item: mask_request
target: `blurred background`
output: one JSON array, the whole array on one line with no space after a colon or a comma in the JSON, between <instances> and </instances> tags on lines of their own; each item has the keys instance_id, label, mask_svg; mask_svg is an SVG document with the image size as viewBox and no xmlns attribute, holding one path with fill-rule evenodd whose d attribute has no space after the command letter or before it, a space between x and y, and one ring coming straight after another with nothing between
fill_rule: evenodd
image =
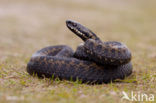
<instances>
[{"instance_id":1,"label":"blurred background","mask_svg":"<svg viewBox=\"0 0 156 103\"><path fill-rule=\"evenodd\" d=\"M137 52L142 51L139 49L145 49L149 50L154 49L155 40L156 36L156 32L155 28L156 24L156 1L154 0L146 1L148 0L135 1L137 0L95 0L66 0L68 1L60 0L10 0L1 0L0 3L0 45L2 54L3 54L2 50L6 49L5 53L12 51L22 52L24 51L27 54L32 52L37 49L41 48L48 45L66 44L74 48L82 41L68 30L65 24L65 20L69 19L77 21L89 28L99 36L103 41L107 41L111 40L120 41L125 43L133 50L137 49Z\"/></svg>"},{"instance_id":2,"label":"blurred background","mask_svg":"<svg viewBox=\"0 0 156 103\"><path fill-rule=\"evenodd\" d=\"M12 0L0 0L0 44L1 48L5 49L9 49L8 52L12 50L19 50L24 49L26 53L34 51L36 49L41 48L47 45L66 44L72 47L76 48L77 44L82 41L68 30L65 24L65 20L69 19L77 21L89 28L97 34L103 41L114 40L120 41L128 44L131 49L135 49L139 50L137 47L144 49L149 49L153 46L149 43L155 43L155 35L156 29L155 31L156 21L156 1L154 0L146 1L148 0L135 1L137 0L126 0L128 1L120 0L86 0L69 0L67 1L61 0Z\"/></svg>"},{"instance_id":3,"label":"blurred background","mask_svg":"<svg viewBox=\"0 0 156 103\"><path fill-rule=\"evenodd\" d=\"M42 48L51 45L58 45L63 44L67 45L71 47L75 50L76 48L82 41L66 27L65 21L69 19L77 21L90 29L94 32L104 41L117 41L125 43L129 47L132 52L133 57L132 61L134 66L134 74L136 77L137 81L143 81L142 76L146 74L154 75L156 66L155 61L156 63L156 0L0 0L0 73L0 81L1 85L0 90L9 95L15 93L16 90L22 94L22 93L26 93L30 94L32 83L30 82L27 92L21 89L21 92L16 88L25 88L20 86L21 80L30 78L26 72L26 65L30 58L33 53ZM140 85L136 85L135 89L140 88L141 83ZM11 86L13 92L8 91ZM21 79L20 73L24 75ZM37 90L38 89L34 90L37 95ZM154 91L152 88L148 91ZM149 85L145 85L148 87L151 83L150 81Z\"/></svg>"}]
</instances>

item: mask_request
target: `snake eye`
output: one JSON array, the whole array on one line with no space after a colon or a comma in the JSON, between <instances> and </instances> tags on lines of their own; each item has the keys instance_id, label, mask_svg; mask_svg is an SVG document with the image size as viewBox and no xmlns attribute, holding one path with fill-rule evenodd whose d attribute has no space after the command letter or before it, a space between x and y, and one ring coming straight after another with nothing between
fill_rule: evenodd
<instances>
[{"instance_id":1,"label":"snake eye","mask_svg":"<svg viewBox=\"0 0 156 103\"><path fill-rule=\"evenodd\" d=\"M76 27L78 25L75 23L73 23L73 26Z\"/></svg>"}]
</instances>

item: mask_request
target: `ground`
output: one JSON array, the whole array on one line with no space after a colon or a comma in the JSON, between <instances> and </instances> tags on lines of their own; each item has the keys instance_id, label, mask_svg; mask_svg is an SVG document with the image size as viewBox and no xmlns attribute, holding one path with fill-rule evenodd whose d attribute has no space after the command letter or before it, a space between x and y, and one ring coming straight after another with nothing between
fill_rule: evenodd
<instances>
[{"instance_id":1,"label":"ground","mask_svg":"<svg viewBox=\"0 0 156 103\"><path fill-rule=\"evenodd\" d=\"M97 1L89 0L65 0L1 0L0 3L0 103L49 103L51 102L62 103L115 103L119 102L124 103L130 102L127 100L122 100L122 90L130 96L133 91L136 95L142 94L146 94L149 96L151 94L156 96L156 27L156 0L95 0ZM98 85L94 85L80 84L76 82L55 80L49 79L39 79L39 78L30 76L26 71L26 66L32 54L36 51L46 46L64 44L70 46L75 50L77 46L83 41L80 39L67 29L64 21L68 19L75 20L86 26L96 33L103 41L119 41L125 43L130 49L132 53L133 73L132 75L121 82ZM144 102L146 101L144 97Z\"/></svg>"}]
</instances>

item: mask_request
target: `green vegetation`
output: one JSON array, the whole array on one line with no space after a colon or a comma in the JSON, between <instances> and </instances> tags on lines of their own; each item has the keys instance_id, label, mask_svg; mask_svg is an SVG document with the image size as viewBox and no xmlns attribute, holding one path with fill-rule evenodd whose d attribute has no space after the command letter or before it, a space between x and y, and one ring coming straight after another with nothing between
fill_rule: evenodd
<instances>
[{"instance_id":1,"label":"green vegetation","mask_svg":"<svg viewBox=\"0 0 156 103\"><path fill-rule=\"evenodd\" d=\"M138 92L155 95L155 102L156 100L156 27L156 0L119 0L115 1L111 0L98 0L94 1L88 0L81 0L77 1L71 0L66 1L62 0L2 0L0 4L0 103L22 103L20 102L29 103L50 103L54 102L61 103L111 103L128 102L127 100L121 101L121 97L123 96L122 91L124 91L129 94L132 92ZM26 71L26 65L33 53L38 50L46 46L64 44L76 49L77 45L82 42L80 39L68 30L65 24L65 19L70 19L78 21L92 30L104 41L120 41L126 44L132 52L133 57L132 61L134 66L134 71L131 76L120 82L98 85L91 85L81 84L79 81L75 82L54 80L45 78L46 79L39 79L39 78L30 76Z\"/></svg>"}]
</instances>

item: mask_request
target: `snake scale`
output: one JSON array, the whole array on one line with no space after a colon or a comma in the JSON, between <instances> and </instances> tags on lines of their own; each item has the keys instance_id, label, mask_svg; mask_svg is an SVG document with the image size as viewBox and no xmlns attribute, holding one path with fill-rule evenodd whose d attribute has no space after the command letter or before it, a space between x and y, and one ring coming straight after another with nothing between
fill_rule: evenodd
<instances>
[{"instance_id":1,"label":"snake scale","mask_svg":"<svg viewBox=\"0 0 156 103\"><path fill-rule=\"evenodd\" d=\"M108 83L116 80L117 79L123 79L131 74L132 72L131 53L127 46L119 42L114 41L102 42L98 36L97 38L97 35L87 28L79 23L71 20L67 20L66 23L67 26L70 30L84 41L84 43L78 46L75 52L69 47L65 45L52 46L46 47L40 50L33 54L30 60L27 65L27 71L30 75L37 74L38 77L45 77L50 78L52 77L61 79L70 80L72 79L74 81L79 80L83 83L95 83L99 84L104 83Z\"/></svg>"}]
</instances>

